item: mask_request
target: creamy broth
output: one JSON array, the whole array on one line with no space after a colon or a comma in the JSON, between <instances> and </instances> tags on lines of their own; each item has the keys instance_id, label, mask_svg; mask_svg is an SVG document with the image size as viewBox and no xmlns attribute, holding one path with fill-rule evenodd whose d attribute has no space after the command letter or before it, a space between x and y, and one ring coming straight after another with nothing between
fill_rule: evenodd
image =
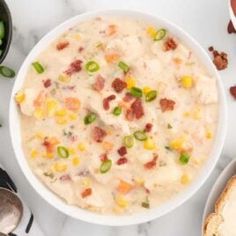
<instances>
[{"instance_id":1,"label":"creamy broth","mask_svg":"<svg viewBox=\"0 0 236 236\"><path fill-rule=\"evenodd\" d=\"M166 29L127 17L100 17L79 24L66 32L53 42L38 56L28 70L23 87L16 95L16 101L19 105L21 115L23 148L31 169L46 186L68 203L103 214L130 214L158 206L169 200L190 185L209 156L213 143L218 121L218 97L215 78L211 77L193 52Z\"/></svg>"}]
</instances>

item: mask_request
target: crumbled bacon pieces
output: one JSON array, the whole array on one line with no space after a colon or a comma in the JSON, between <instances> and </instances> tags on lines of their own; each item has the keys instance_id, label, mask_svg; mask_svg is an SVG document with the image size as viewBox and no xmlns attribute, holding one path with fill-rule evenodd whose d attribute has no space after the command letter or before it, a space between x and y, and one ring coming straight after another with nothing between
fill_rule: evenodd
<instances>
[{"instance_id":1,"label":"crumbled bacon pieces","mask_svg":"<svg viewBox=\"0 0 236 236\"><path fill-rule=\"evenodd\" d=\"M142 102L140 98L138 98L132 103L131 108L131 109L136 119L140 119L144 114L144 110L142 104Z\"/></svg>"},{"instance_id":2,"label":"crumbled bacon pieces","mask_svg":"<svg viewBox=\"0 0 236 236\"><path fill-rule=\"evenodd\" d=\"M43 80L43 84L45 88L47 88L51 86L51 81L52 80L48 79L44 81Z\"/></svg>"},{"instance_id":3,"label":"crumbled bacon pieces","mask_svg":"<svg viewBox=\"0 0 236 236\"><path fill-rule=\"evenodd\" d=\"M64 42L59 42L56 46L57 50L59 50L59 51L64 49L69 46L69 42L67 41L62 41Z\"/></svg>"},{"instance_id":4,"label":"crumbled bacon pieces","mask_svg":"<svg viewBox=\"0 0 236 236\"><path fill-rule=\"evenodd\" d=\"M127 92L123 98L124 103L125 102L129 102L133 100L134 98L131 94Z\"/></svg>"},{"instance_id":5,"label":"crumbled bacon pieces","mask_svg":"<svg viewBox=\"0 0 236 236\"><path fill-rule=\"evenodd\" d=\"M174 50L177 48L177 44L173 38L167 38L167 39L164 44L164 49L165 51Z\"/></svg>"},{"instance_id":6,"label":"crumbled bacon pieces","mask_svg":"<svg viewBox=\"0 0 236 236\"><path fill-rule=\"evenodd\" d=\"M144 131L147 132L151 132L153 125L151 123L147 123L145 126Z\"/></svg>"},{"instance_id":7,"label":"crumbled bacon pieces","mask_svg":"<svg viewBox=\"0 0 236 236\"><path fill-rule=\"evenodd\" d=\"M75 73L81 71L82 67L81 64L82 66L82 61L78 59L74 61L69 65L69 67L65 72L66 74L70 76Z\"/></svg>"},{"instance_id":8,"label":"crumbled bacon pieces","mask_svg":"<svg viewBox=\"0 0 236 236\"><path fill-rule=\"evenodd\" d=\"M115 99L117 97L115 95L111 95L103 99L103 107L105 110L109 110L110 106L109 102L110 104L110 100L111 101Z\"/></svg>"},{"instance_id":9,"label":"crumbled bacon pieces","mask_svg":"<svg viewBox=\"0 0 236 236\"><path fill-rule=\"evenodd\" d=\"M99 92L100 91L104 88L105 83L105 79L100 75L99 74L96 78L95 83L92 85L93 89Z\"/></svg>"},{"instance_id":10,"label":"crumbled bacon pieces","mask_svg":"<svg viewBox=\"0 0 236 236\"><path fill-rule=\"evenodd\" d=\"M127 83L124 81L118 78L116 78L112 83L112 88L118 93L122 92L124 88L125 89L127 87Z\"/></svg>"},{"instance_id":11,"label":"crumbled bacon pieces","mask_svg":"<svg viewBox=\"0 0 236 236\"><path fill-rule=\"evenodd\" d=\"M160 104L162 112L169 111L175 110L174 109L175 103L176 102L170 99L164 98L160 100Z\"/></svg>"},{"instance_id":12,"label":"crumbled bacon pieces","mask_svg":"<svg viewBox=\"0 0 236 236\"><path fill-rule=\"evenodd\" d=\"M128 121L133 121L134 117L133 111L130 109L129 108L126 112L126 115L125 116Z\"/></svg>"},{"instance_id":13,"label":"crumbled bacon pieces","mask_svg":"<svg viewBox=\"0 0 236 236\"><path fill-rule=\"evenodd\" d=\"M118 159L116 163L118 164L116 165L122 165L128 162L128 159L126 157L122 157Z\"/></svg>"},{"instance_id":14,"label":"crumbled bacon pieces","mask_svg":"<svg viewBox=\"0 0 236 236\"><path fill-rule=\"evenodd\" d=\"M47 153L52 153L54 150L56 144L58 144L58 140L57 139L52 137L52 138L45 137L43 142L42 144L46 149Z\"/></svg>"},{"instance_id":15,"label":"crumbled bacon pieces","mask_svg":"<svg viewBox=\"0 0 236 236\"><path fill-rule=\"evenodd\" d=\"M92 137L94 141L98 142L102 142L104 138L107 134L106 131L96 126L95 126L92 131Z\"/></svg>"},{"instance_id":16,"label":"crumbled bacon pieces","mask_svg":"<svg viewBox=\"0 0 236 236\"><path fill-rule=\"evenodd\" d=\"M218 70L222 70L226 68L227 68L228 64L228 57L226 53L224 52L219 52L216 50L212 47L212 46L207 49L211 52L212 52L213 56L213 62Z\"/></svg>"},{"instance_id":17,"label":"crumbled bacon pieces","mask_svg":"<svg viewBox=\"0 0 236 236\"><path fill-rule=\"evenodd\" d=\"M60 176L59 180L60 179L62 181L70 181L71 179L70 175L67 174L65 175Z\"/></svg>"},{"instance_id":18,"label":"crumbled bacon pieces","mask_svg":"<svg viewBox=\"0 0 236 236\"><path fill-rule=\"evenodd\" d=\"M81 197L84 198L85 198L91 195L92 193L92 189L91 188L87 188L81 193Z\"/></svg>"},{"instance_id":19,"label":"crumbled bacon pieces","mask_svg":"<svg viewBox=\"0 0 236 236\"><path fill-rule=\"evenodd\" d=\"M104 153L100 155L100 160L103 162L107 160L108 160L107 154L105 153Z\"/></svg>"},{"instance_id":20,"label":"crumbled bacon pieces","mask_svg":"<svg viewBox=\"0 0 236 236\"><path fill-rule=\"evenodd\" d=\"M228 24L227 30L229 34L234 33L236 33L236 31L231 20L230 20Z\"/></svg>"},{"instance_id":21,"label":"crumbled bacon pieces","mask_svg":"<svg viewBox=\"0 0 236 236\"><path fill-rule=\"evenodd\" d=\"M230 86L230 94L234 97L232 98L236 99L236 86L232 86L231 88Z\"/></svg>"},{"instance_id":22,"label":"crumbled bacon pieces","mask_svg":"<svg viewBox=\"0 0 236 236\"><path fill-rule=\"evenodd\" d=\"M117 151L120 156L125 156L123 155L127 154L127 150L125 146L121 146L123 147L120 147Z\"/></svg>"},{"instance_id":23,"label":"crumbled bacon pieces","mask_svg":"<svg viewBox=\"0 0 236 236\"><path fill-rule=\"evenodd\" d=\"M145 164L144 165L145 168L147 169L151 169L155 167L156 167L158 158L158 155L155 155L152 160L148 162Z\"/></svg>"},{"instance_id":24,"label":"crumbled bacon pieces","mask_svg":"<svg viewBox=\"0 0 236 236\"><path fill-rule=\"evenodd\" d=\"M84 50L84 47L80 46L78 50L80 53Z\"/></svg>"}]
</instances>

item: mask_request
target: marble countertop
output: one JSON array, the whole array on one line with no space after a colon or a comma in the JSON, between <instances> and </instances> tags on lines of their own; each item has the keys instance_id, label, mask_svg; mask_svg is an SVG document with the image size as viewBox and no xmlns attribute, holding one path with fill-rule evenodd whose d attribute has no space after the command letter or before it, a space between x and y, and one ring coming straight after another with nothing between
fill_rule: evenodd
<instances>
[{"instance_id":1,"label":"marble countertop","mask_svg":"<svg viewBox=\"0 0 236 236\"><path fill-rule=\"evenodd\" d=\"M236 112L236 102L229 96L228 89L231 85L236 84L236 45L236 35L228 35L226 29L229 18L227 4L227 0L188 0L121 0L117 1L105 0L39 0L22 0L18 1L14 0L7 0L12 14L14 26L13 41L9 54L4 63L9 66L18 70L27 54L43 35L60 23L73 16L91 10L111 8L134 9L145 11L167 18L180 26L192 35L207 50L208 46L214 45L214 47L229 54L229 65L228 69L220 72L227 96L229 111L229 116L228 121L229 129L221 158L210 177L198 192L187 202L170 213L158 219L141 225L122 227L110 227L94 225L72 219L55 210L36 194L23 175L18 165L14 156L10 140L8 125L8 112L10 95L14 80L8 80L0 78L0 119L3 126L0 130L0 145L1 149L0 160L17 184L23 197L34 212L35 216L46 236L66 236L85 235L108 236L134 236L138 235L143 236L152 236L156 235L169 236L199 236L201 229L201 219L206 199L210 190L212 185L221 171L232 159L236 157L236 149L233 148L236 143L236 124L235 120Z\"/></svg>"}]
</instances>

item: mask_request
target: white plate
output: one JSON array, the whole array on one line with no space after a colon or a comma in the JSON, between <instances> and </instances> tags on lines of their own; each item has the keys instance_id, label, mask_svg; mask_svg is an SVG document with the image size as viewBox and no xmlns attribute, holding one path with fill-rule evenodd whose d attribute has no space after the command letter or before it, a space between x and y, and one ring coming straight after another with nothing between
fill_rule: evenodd
<instances>
[{"instance_id":1,"label":"white plate","mask_svg":"<svg viewBox=\"0 0 236 236\"><path fill-rule=\"evenodd\" d=\"M228 181L232 176L236 175L236 159L232 161L228 165L223 171L218 178L212 188L208 197L205 207L202 220L202 236L204 233L204 226L205 220L210 213L214 212L215 204L221 193L222 193L225 188Z\"/></svg>"}]
</instances>

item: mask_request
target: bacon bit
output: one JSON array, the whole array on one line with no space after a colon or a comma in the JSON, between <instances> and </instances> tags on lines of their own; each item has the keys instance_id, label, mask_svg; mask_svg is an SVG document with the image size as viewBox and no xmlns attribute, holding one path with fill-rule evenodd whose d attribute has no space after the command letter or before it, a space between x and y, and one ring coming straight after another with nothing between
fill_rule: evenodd
<instances>
[{"instance_id":1,"label":"bacon bit","mask_svg":"<svg viewBox=\"0 0 236 236\"><path fill-rule=\"evenodd\" d=\"M115 52L112 52L105 54L105 59L108 63L112 63L117 62L120 57L120 54L119 54Z\"/></svg>"},{"instance_id":2,"label":"bacon bit","mask_svg":"<svg viewBox=\"0 0 236 236\"><path fill-rule=\"evenodd\" d=\"M43 84L45 88L47 88L51 86L51 81L52 80L48 79L44 81L43 80Z\"/></svg>"},{"instance_id":3,"label":"bacon bit","mask_svg":"<svg viewBox=\"0 0 236 236\"><path fill-rule=\"evenodd\" d=\"M144 187L146 193L149 194L150 194L150 190L148 188Z\"/></svg>"},{"instance_id":4,"label":"bacon bit","mask_svg":"<svg viewBox=\"0 0 236 236\"><path fill-rule=\"evenodd\" d=\"M100 91L104 88L105 83L105 79L100 75L99 74L96 78L96 80L94 84L92 85L93 89L99 92Z\"/></svg>"},{"instance_id":5,"label":"bacon bit","mask_svg":"<svg viewBox=\"0 0 236 236\"><path fill-rule=\"evenodd\" d=\"M122 165L127 163L128 161L129 160L125 157L122 157L118 159L116 163L118 164L116 165Z\"/></svg>"},{"instance_id":6,"label":"bacon bit","mask_svg":"<svg viewBox=\"0 0 236 236\"><path fill-rule=\"evenodd\" d=\"M232 98L236 99L236 86L232 86L231 88L230 86L230 94L234 97Z\"/></svg>"},{"instance_id":7,"label":"bacon bit","mask_svg":"<svg viewBox=\"0 0 236 236\"><path fill-rule=\"evenodd\" d=\"M84 47L80 46L78 50L80 53L84 50Z\"/></svg>"},{"instance_id":8,"label":"bacon bit","mask_svg":"<svg viewBox=\"0 0 236 236\"><path fill-rule=\"evenodd\" d=\"M107 154L105 153L100 155L100 160L103 162L107 160L108 160Z\"/></svg>"},{"instance_id":9,"label":"bacon bit","mask_svg":"<svg viewBox=\"0 0 236 236\"><path fill-rule=\"evenodd\" d=\"M131 108L131 109L133 113L136 118L136 119L140 119L144 114L144 110L142 104L142 102L140 98L138 98L132 103Z\"/></svg>"},{"instance_id":10,"label":"bacon bit","mask_svg":"<svg viewBox=\"0 0 236 236\"><path fill-rule=\"evenodd\" d=\"M104 138L107 134L106 131L96 126L92 131L92 137L94 141L98 142L102 142Z\"/></svg>"},{"instance_id":11,"label":"bacon bit","mask_svg":"<svg viewBox=\"0 0 236 236\"><path fill-rule=\"evenodd\" d=\"M147 123L144 130L146 132L151 132L153 125L151 123Z\"/></svg>"},{"instance_id":12,"label":"bacon bit","mask_svg":"<svg viewBox=\"0 0 236 236\"><path fill-rule=\"evenodd\" d=\"M144 165L145 168L147 169L151 169L155 167L156 167L157 162L158 158L158 157L156 154L151 161L150 161L145 164Z\"/></svg>"},{"instance_id":13,"label":"bacon bit","mask_svg":"<svg viewBox=\"0 0 236 236\"><path fill-rule=\"evenodd\" d=\"M134 117L133 111L130 109L129 108L126 112L126 115L125 116L128 121L133 121Z\"/></svg>"},{"instance_id":14,"label":"bacon bit","mask_svg":"<svg viewBox=\"0 0 236 236\"><path fill-rule=\"evenodd\" d=\"M54 150L55 146L59 143L57 139L53 137L51 138L45 137L43 142L42 144L46 149L47 153L52 153Z\"/></svg>"},{"instance_id":15,"label":"bacon bit","mask_svg":"<svg viewBox=\"0 0 236 236\"><path fill-rule=\"evenodd\" d=\"M43 103L45 100L46 96L44 92L42 91L41 91L33 102L33 105L36 107L41 107Z\"/></svg>"},{"instance_id":16,"label":"bacon bit","mask_svg":"<svg viewBox=\"0 0 236 236\"><path fill-rule=\"evenodd\" d=\"M69 42L67 41L63 41L65 42L59 42L56 46L57 50L59 50L59 51L64 49L69 46Z\"/></svg>"},{"instance_id":17,"label":"bacon bit","mask_svg":"<svg viewBox=\"0 0 236 236\"><path fill-rule=\"evenodd\" d=\"M67 97L64 102L65 103L65 107L70 110L74 111L78 111L80 108L80 100L78 98L72 97Z\"/></svg>"},{"instance_id":18,"label":"bacon bit","mask_svg":"<svg viewBox=\"0 0 236 236\"><path fill-rule=\"evenodd\" d=\"M123 147L120 147L117 151L120 156L125 156L123 155L127 154L127 150L125 146L121 146Z\"/></svg>"},{"instance_id":19,"label":"bacon bit","mask_svg":"<svg viewBox=\"0 0 236 236\"><path fill-rule=\"evenodd\" d=\"M110 101L114 100L116 97L115 95L111 95L103 99L103 107L105 110L109 110L110 106L110 104L109 106Z\"/></svg>"},{"instance_id":20,"label":"bacon bit","mask_svg":"<svg viewBox=\"0 0 236 236\"><path fill-rule=\"evenodd\" d=\"M90 188L86 188L81 194L82 198L85 198L91 195L92 193L92 189Z\"/></svg>"},{"instance_id":21,"label":"bacon bit","mask_svg":"<svg viewBox=\"0 0 236 236\"><path fill-rule=\"evenodd\" d=\"M229 34L234 33L236 33L236 31L233 24L231 20L230 20L228 24L227 30Z\"/></svg>"},{"instance_id":22,"label":"bacon bit","mask_svg":"<svg viewBox=\"0 0 236 236\"><path fill-rule=\"evenodd\" d=\"M117 31L118 28L117 25L112 24L108 26L107 32L106 32L108 36L110 36L114 35Z\"/></svg>"},{"instance_id":23,"label":"bacon bit","mask_svg":"<svg viewBox=\"0 0 236 236\"><path fill-rule=\"evenodd\" d=\"M78 136L77 135L73 135L69 137L69 140L72 142L76 142L78 140Z\"/></svg>"},{"instance_id":24,"label":"bacon bit","mask_svg":"<svg viewBox=\"0 0 236 236\"><path fill-rule=\"evenodd\" d=\"M164 49L165 51L174 50L177 48L177 44L174 40L173 38L169 38L165 41L164 45Z\"/></svg>"},{"instance_id":25,"label":"bacon bit","mask_svg":"<svg viewBox=\"0 0 236 236\"><path fill-rule=\"evenodd\" d=\"M132 101L134 98L130 93L126 93L123 99L123 101L128 102Z\"/></svg>"},{"instance_id":26,"label":"bacon bit","mask_svg":"<svg viewBox=\"0 0 236 236\"><path fill-rule=\"evenodd\" d=\"M160 104L162 112L169 111L170 111L174 110L175 102L175 101L168 99L165 98L160 100Z\"/></svg>"},{"instance_id":27,"label":"bacon bit","mask_svg":"<svg viewBox=\"0 0 236 236\"><path fill-rule=\"evenodd\" d=\"M127 83L124 81L118 78L116 78L112 83L112 88L118 93L122 92L124 88L125 89L127 87Z\"/></svg>"},{"instance_id":28,"label":"bacon bit","mask_svg":"<svg viewBox=\"0 0 236 236\"><path fill-rule=\"evenodd\" d=\"M71 180L71 179L70 175L67 174L65 175L60 176L59 180L60 179L62 181L67 181Z\"/></svg>"},{"instance_id":29,"label":"bacon bit","mask_svg":"<svg viewBox=\"0 0 236 236\"><path fill-rule=\"evenodd\" d=\"M217 50L214 50L213 53L213 62L218 70L222 70L226 68L227 68L228 64L228 61L227 54L224 52L219 53Z\"/></svg>"},{"instance_id":30,"label":"bacon bit","mask_svg":"<svg viewBox=\"0 0 236 236\"><path fill-rule=\"evenodd\" d=\"M82 61L78 59L74 61L69 65L69 68L63 73L65 73L70 76L75 73L81 71L82 67L81 68Z\"/></svg>"}]
</instances>

